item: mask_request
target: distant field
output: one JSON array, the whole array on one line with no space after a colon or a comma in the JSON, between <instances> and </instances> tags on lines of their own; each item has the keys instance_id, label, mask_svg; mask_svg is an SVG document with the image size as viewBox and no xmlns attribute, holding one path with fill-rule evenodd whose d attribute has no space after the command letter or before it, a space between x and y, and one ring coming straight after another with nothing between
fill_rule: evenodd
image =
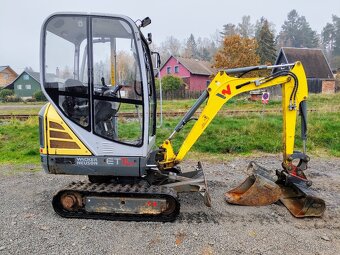
<instances>
[{"instance_id":1,"label":"distant field","mask_svg":"<svg viewBox=\"0 0 340 255\"><path fill-rule=\"evenodd\" d=\"M192 148L192 155L201 154L221 157L233 155L249 155L255 151L271 153L277 153L281 152L282 144L281 140L282 120L280 114L267 113L263 115L259 113L251 113L241 116L217 116L198 141ZM333 111L340 108L340 94L327 96L323 95L311 95L309 102L309 108L313 108L319 110L315 112L308 113L308 151L320 155L326 155L340 157L340 111ZM39 163L38 127L37 118L32 118L25 122L13 121L0 123L0 163ZM158 129L157 144L161 144L164 139L166 139L173 130L180 118L164 118L164 122L162 127ZM251 102L241 99L233 100L227 107L230 109L237 109L241 110L250 109L262 109L261 102ZM193 100L185 100L183 101L165 101L163 107L164 111L187 110L192 104ZM15 105L10 104L12 113L16 114L17 112L31 114L37 113L42 105L35 105L19 104L20 109L15 109ZM194 122L189 122L187 126L173 139L174 147L178 149ZM273 109L280 109L280 101L271 101L266 108ZM301 148L301 141L296 139L296 148ZM1 108L8 104L0 104L1 114L5 114ZM297 137L299 137L300 131L297 131ZM333 109L330 113L326 109Z\"/></svg>"},{"instance_id":2,"label":"distant field","mask_svg":"<svg viewBox=\"0 0 340 255\"><path fill-rule=\"evenodd\" d=\"M247 96L242 96L242 95L228 101L223 107L223 110L257 110L268 109L268 110L281 108L281 102L279 98L271 99L268 104L264 108L261 101L249 101ZM308 101L308 109L315 109L319 111L340 111L340 93L332 95L320 95L310 94ZM39 110L46 103L0 103L0 114L38 114ZM194 99L190 100L163 100L163 112L182 111L187 111L194 104L195 100ZM126 111L130 111L134 109L130 107L131 108L123 109ZM158 111L160 110L160 106L158 104Z\"/></svg>"},{"instance_id":3,"label":"distant field","mask_svg":"<svg viewBox=\"0 0 340 255\"><path fill-rule=\"evenodd\" d=\"M22 114L38 114L39 111L44 104L33 104L15 103L0 103L0 115L6 115L11 114L15 115Z\"/></svg>"}]
</instances>

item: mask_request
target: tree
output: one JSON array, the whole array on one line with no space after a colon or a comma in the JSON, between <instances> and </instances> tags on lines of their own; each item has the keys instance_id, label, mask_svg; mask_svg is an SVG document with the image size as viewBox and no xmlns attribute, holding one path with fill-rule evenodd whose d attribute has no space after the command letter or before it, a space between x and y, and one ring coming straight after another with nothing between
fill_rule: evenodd
<instances>
[{"instance_id":1,"label":"tree","mask_svg":"<svg viewBox=\"0 0 340 255\"><path fill-rule=\"evenodd\" d=\"M266 19L262 19L261 24L262 22L262 25L257 33L256 39L258 44L256 51L260 58L260 64L272 64L275 62L276 56L276 50L274 36L270 29L269 23Z\"/></svg>"},{"instance_id":2,"label":"tree","mask_svg":"<svg viewBox=\"0 0 340 255\"><path fill-rule=\"evenodd\" d=\"M126 84L131 84L134 82L135 76L135 65L136 65L134 57L126 51L122 50L117 53L117 57L116 76L117 74L116 80L118 83L123 85Z\"/></svg>"},{"instance_id":3,"label":"tree","mask_svg":"<svg viewBox=\"0 0 340 255\"><path fill-rule=\"evenodd\" d=\"M105 61L101 60L99 62L95 62L93 66L93 72L94 84L98 85L102 85L101 80L103 77L105 82L107 84L113 84L114 82L115 81L111 81L111 74L108 68L110 67L110 60L107 56L107 58Z\"/></svg>"},{"instance_id":4,"label":"tree","mask_svg":"<svg viewBox=\"0 0 340 255\"><path fill-rule=\"evenodd\" d=\"M5 101L6 98L10 96L13 96L14 94L14 90L8 89L4 89L0 90L0 101Z\"/></svg>"},{"instance_id":5,"label":"tree","mask_svg":"<svg viewBox=\"0 0 340 255\"><path fill-rule=\"evenodd\" d=\"M72 77L71 74L71 73L70 69L68 65L66 65L63 70L60 71L61 75L61 76L63 79L67 79Z\"/></svg>"},{"instance_id":6,"label":"tree","mask_svg":"<svg viewBox=\"0 0 340 255\"><path fill-rule=\"evenodd\" d=\"M208 61L212 61L211 60L217 49L217 48L214 41L207 38L203 38L203 40L200 36L197 40L197 50L198 58L202 60Z\"/></svg>"},{"instance_id":7,"label":"tree","mask_svg":"<svg viewBox=\"0 0 340 255\"><path fill-rule=\"evenodd\" d=\"M37 91L33 94L33 98L37 101L47 101L46 97L45 96L41 90L40 90L38 91Z\"/></svg>"},{"instance_id":8,"label":"tree","mask_svg":"<svg viewBox=\"0 0 340 255\"><path fill-rule=\"evenodd\" d=\"M180 55L181 47L182 47L180 41L176 38L174 36L169 36L165 42L165 45L169 51L171 55L176 56Z\"/></svg>"},{"instance_id":9,"label":"tree","mask_svg":"<svg viewBox=\"0 0 340 255\"><path fill-rule=\"evenodd\" d=\"M210 36L210 40L214 46L216 52L217 48L219 48L220 45L223 40L221 40L221 33L217 28Z\"/></svg>"},{"instance_id":10,"label":"tree","mask_svg":"<svg viewBox=\"0 0 340 255\"><path fill-rule=\"evenodd\" d=\"M254 25L252 25L250 21L250 17L249 15L247 16L243 16L242 19L241 23L238 24L237 29L238 34L245 38L249 38L253 36L254 32Z\"/></svg>"},{"instance_id":11,"label":"tree","mask_svg":"<svg viewBox=\"0 0 340 255\"><path fill-rule=\"evenodd\" d=\"M182 47L180 41L176 38L174 36L170 36L166 38L165 42L162 43L161 48L169 53L169 55L178 56L180 55L181 47Z\"/></svg>"},{"instance_id":12,"label":"tree","mask_svg":"<svg viewBox=\"0 0 340 255\"><path fill-rule=\"evenodd\" d=\"M25 67L24 71L33 72L34 72L33 68L29 66L30 67Z\"/></svg>"},{"instance_id":13,"label":"tree","mask_svg":"<svg viewBox=\"0 0 340 255\"><path fill-rule=\"evenodd\" d=\"M335 36L334 34L335 39L334 52L335 56L336 56L340 57L340 18L334 15L333 16L333 22L335 30Z\"/></svg>"},{"instance_id":14,"label":"tree","mask_svg":"<svg viewBox=\"0 0 340 255\"><path fill-rule=\"evenodd\" d=\"M332 65L336 67L340 67L340 18L333 14L332 19L332 23L327 23L325 27L323 29L321 35L323 47L324 47Z\"/></svg>"},{"instance_id":15,"label":"tree","mask_svg":"<svg viewBox=\"0 0 340 255\"><path fill-rule=\"evenodd\" d=\"M221 48L217 52L214 58L214 62L213 66L216 68L231 68L243 66L247 66L258 65L260 60L258 55L256 54L257 44L256 40L252 38L244 38L239 35L232 35L224 38L223 44Z\"/></svg>"},{"instance_id":16,"label":"tree","mask_svg":"<svg viewBox=\"0 0 340 255\"><path fill-rule=\"evenodd\" d=\"M220 31L220 33L223 41L224 37L233 35L237 34L236 27L234 24L230 23L229 23L225 25L223 25L223 29L221 33Z\"/></svg>"},{"instance_id":17,"label":"tree","mask_svg":"<svg viewBox=\"0 0 340 255\"><path fill-rule=\"evenodd\" d=\"M173 36L170 36L166 38L165 41L161 42L160 47L155 46L155 43L151 44L152 50L155 51L159 52L161 58L161 62L164 63L171 55L174 56L180 56L182 50L182 46L179 40Z\"/></svg>"},{"instance_id":18,"label":"tree","mask_svg":"<svg viewBox=\"0 0 340 255\"><path fill-rule=\"evenodd\" d=\"M301 31L302 43L303 41L302 46L309 48L312 48L319 47L319 37L316 31L312 30L309 24L304 16L303 15L300 19L301 25Z\"/></svg>"},{"instance_id":19,"label":"tree","mask_svg":"<svg viewBox=\"0 0 340 255\"><path fill-rule=\"evenodd\" d=\"M192 35L191 33L186 43L186 45L184 51L184 57L191 58L199 58L197 46L193 33Z\"/></svg>"},{"instance_id":20,"label":"tree","mask_svg":"<svg viewBox=\"0 0 340 255\"><path fill-rule=\"evenodd\" d=\"M162 91L174 91L180 89L182 86L183 88L184 83L182 79L178 77L170 75L169 75L162 77ZM156 87L158 91L159 89L159 82L156 82Z\"/></svg>"},{"instance_id":21,"label":"tree","mask_svg":"<svg viewBox=\"0 0 340 255\"><path fill-rule=\"evenodd\" d=\"M278 37L278 41L280 46L296 47L300 48L305 47L309 48L318 47L319 42L318 37L316 31L312 30L309 24L304 16L299 16L296 10L293 10L288 13L287 19L282 26L282 30L280 32Z\"/></svg>"},{"instance_id":22,"label":"tree","mask_svg":"<svg viewBox=\"0 0 340 255\"><path fill-rule=\"evenodd\" d=\"M265 17L261 17L260 19L256 21L255 28L255 38L258 38L260 31L262 28L265 21L269 22L268 23L269 28L270 32L274 35L276 34L275 28L275 24L271 22L268 21Z\"/></svg>"}]
</instances>

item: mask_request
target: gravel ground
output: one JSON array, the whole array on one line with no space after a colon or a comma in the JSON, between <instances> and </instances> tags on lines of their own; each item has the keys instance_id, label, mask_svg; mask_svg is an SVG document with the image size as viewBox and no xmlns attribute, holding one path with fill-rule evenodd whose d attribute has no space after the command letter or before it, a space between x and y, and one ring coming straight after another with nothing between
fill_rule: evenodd
<instances>
[{"instance_id":1,"label":"gravel ground","mask_svg":"<svg viewBox=\"0 0 340 255\"><path fill-rule=\"evenodd\" d=\"M254 160L270 169L280 168L280 157L275 155L258 158L237 158L225 163L203 164L209 183L213 205L212 209L205 207L199 194L181 194L181 213L178 220L173 223L121 222L94 220L64 219L55 214L51 206L52 194L72 180L85 180L85 177L48 175L42 172L19 172L20 168L29 169L37 166L0 166L0 254L193 254L340 254L340 159L312 159L307 175L314 182L313 186L326 201L327 209L323 218L295 219L280 203L262 207L245 207L226 204L223 199L223 193L238 184L245 176L245 169L250 160ZM183 169L191 170L195 163L189 161L183 165Z\"/></svg>"}]
</instances>

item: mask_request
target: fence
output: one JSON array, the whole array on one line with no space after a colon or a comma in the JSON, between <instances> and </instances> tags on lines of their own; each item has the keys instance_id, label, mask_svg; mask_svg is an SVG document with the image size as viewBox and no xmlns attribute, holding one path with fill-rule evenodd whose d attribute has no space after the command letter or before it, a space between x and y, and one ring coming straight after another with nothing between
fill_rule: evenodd
<instances>
[{"instance_id":1,"label":"fence","mask_svg":"<svg viewBox=\"0 0 340 255\"><path fill-rule=\"evenodd\" d=\"M196 99L204 92L202 91L190 91L183 89L179 90L173 91L162 91L162 96L163 100L167 100L182 99ZM157 99L159 99L160 95L158 90L157 93Z\"/></svg>"}]
</instances>

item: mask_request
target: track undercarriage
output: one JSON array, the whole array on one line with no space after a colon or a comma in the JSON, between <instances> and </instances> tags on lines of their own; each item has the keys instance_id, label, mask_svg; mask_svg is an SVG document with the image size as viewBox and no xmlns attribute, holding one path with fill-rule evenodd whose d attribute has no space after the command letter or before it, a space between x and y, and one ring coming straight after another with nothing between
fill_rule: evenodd
<instances>
[{"instance_id":1,"label":"track undercarriage","mask_svg":"<svg viewBox=\"0 0 340 255\"><path fill-rule=\"evenodd\" d=\"M58 192L54 197L52 202L54 210L62 217L113 220L142 221L156 221L165 222L174 221L179 214L180 208L177 192L199 192L203 195L205 204L210 207L211 202L201 164L199 163L196 170L182 174L171 173L165 174L155 171L150 170L146 178L135 183L119 183L119 180L114 182L90 183L92 182L74 182ZM96 178L90 178L90 180L96 180Z\"/></svg>"}]
</instances>

